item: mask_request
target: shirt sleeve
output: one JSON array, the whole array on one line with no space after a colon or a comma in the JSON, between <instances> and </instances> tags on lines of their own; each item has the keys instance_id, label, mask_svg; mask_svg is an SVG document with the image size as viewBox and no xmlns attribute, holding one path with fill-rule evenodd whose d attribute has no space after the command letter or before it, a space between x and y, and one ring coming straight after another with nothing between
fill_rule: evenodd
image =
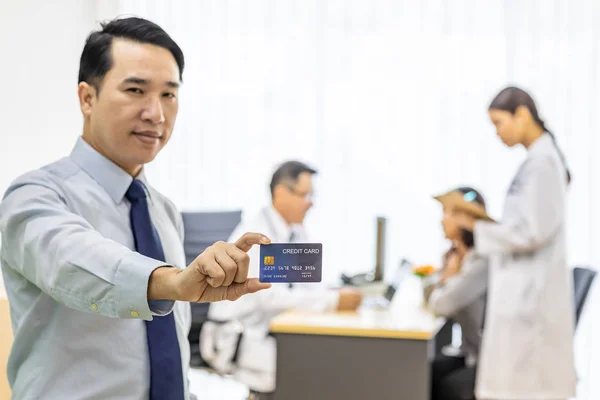
<instances>
[{"instance_id":1,"label":"shirt sleeve","mask_svg":"<svg viewBox=\"0 0 600 400\"><path fill-rule=\"evenodd\" d=\"M564 188L560 180L563 179L557 165L548 157L537 157L530 160L522 172L524 176L523 183L511 194L515 209L511 211L510 218L499 223L476 221L474 232L474 245L477 253L483 255L522 253L534 251L545 244L558 230L564 221Z\"/></svg>"},{"instance_id":2,"label":"shirt sleeve","mask_svg":"<svg viewBox=\"0 0 600 400\"><path fill-rule=\"evenodd\" d=\"M487 289L488 265L487 260L481 257L473 257L465 256L460 272L447 280L445 283L441 283L435 286L430 295L428 301L429 308L437 315L445 317L451 317L459 311L470 304L482 295Z\"/></svg>"},{"instance_id":3,"label":"shirt sleeve","mask_svg":"<svg viewBox=\"0 0 600 400\"><path fill-rule=\"evenodd\" d=\"M165 266L164 262L146 257L102 236L84 218L69 210L59 188L49 180L38 177L28 179L12 185L8 190L0 207L0 230L2 234L2 266L13 269L59 303L77 310L115 318L133 318L152 320L152 315L171 312L174 303L170 301L170 306L154 312L150 309L147 297L148 282L151 272L161 266Z\"/></svg>"}]
</instances>

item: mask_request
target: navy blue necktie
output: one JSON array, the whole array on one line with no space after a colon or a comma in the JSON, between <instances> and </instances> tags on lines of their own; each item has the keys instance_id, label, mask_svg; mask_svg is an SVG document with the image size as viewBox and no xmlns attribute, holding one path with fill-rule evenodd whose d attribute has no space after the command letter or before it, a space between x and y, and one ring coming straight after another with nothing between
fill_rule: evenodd
<instances>
[{"instance_id":1,"label":"navy blue necktie","mask_svg":"<svg viewBox=\"0 0 600 400\"><path fill-rule=\"evenodd\" d=\"M165 316L154 316L152 321L146 321L147 340L148 344L150 364L150 400L184 400L184 390L181 355L177 336L173 312ZM136 251L141 254L160 261L166 261L159 236L150 218L145 187L141 181L134 179L124 196L131 202L130 219L132 229L134 234Z\"/></svg>"}]
</instances>

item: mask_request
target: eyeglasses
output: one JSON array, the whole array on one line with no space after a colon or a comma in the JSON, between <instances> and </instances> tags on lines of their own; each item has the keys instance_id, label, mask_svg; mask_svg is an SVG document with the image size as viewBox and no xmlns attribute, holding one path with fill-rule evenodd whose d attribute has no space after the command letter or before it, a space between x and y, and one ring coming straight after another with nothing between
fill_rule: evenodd
<instances>
[{"instance_id":1,"label":"eyeglasses","mask_svg":"<svg viewBox=\"0 0 600 400\"><path fill-rule=\"evenodd\" d=\"M295 195L302 198L306 201L308 202L312 202L314 198L314 193L307 193L305 194L297 192L294 188L290 187L287 188Z\"/></svg>"}]
</instances>

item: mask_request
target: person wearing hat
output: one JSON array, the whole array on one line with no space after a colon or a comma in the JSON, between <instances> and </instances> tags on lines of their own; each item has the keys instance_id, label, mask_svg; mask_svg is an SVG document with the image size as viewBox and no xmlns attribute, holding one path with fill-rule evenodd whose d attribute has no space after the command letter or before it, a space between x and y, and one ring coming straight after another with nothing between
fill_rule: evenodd
<instances>
[{"instance_id":1,"label":"person wearing hat","mask_svg":"<svg viewBox=\"0 0 600 400\"><path fill-rule=\"evenodd\" d=\"M425 296L429 309L437 315L451 319L461 326L462 334L461 355L438 354L432 364L431 400L469 399L474 398L475 372L481 339L483 325L488 273L486 258L478 256L471 251L473 244L473 234L460 228L456 219L463 214L470 218L494 221L487 214L483 197L475 189L468 187L460 187L438 196L433 197L443 206L443 215L442 224L445 237L452 242L452 246L444 256L442 272L438 282L425 288Z\"/></svg>"}]
</instances>

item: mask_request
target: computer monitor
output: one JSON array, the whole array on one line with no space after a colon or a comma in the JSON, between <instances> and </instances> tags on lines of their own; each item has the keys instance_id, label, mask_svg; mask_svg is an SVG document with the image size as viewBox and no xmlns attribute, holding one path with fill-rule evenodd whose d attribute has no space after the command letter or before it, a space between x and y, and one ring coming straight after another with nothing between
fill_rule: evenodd
<instances>
[{"instance_id":1,"label":"computer monitor","mask_svg":"<svg viewBox=\"0 0 600 400\"><path fill-rule=\"evenodd\" d=\"M376 218L376 243L375 266L375 270L373 278L373 281L382 281L385 268L385 255L386 233L386 218L381 216Z\"/></svg>"},{"instance_id":2,"label":"computer monitor","mask_svg":"<svg viewBox=\"0 0 600 400\"><path fill-rule=\"evenodd\" d=\"M373 283L374 282L382 282L384 277L385 263L386 224L386 217L377 217L376 220L375 268L352 276L347 275L343 273L341 275L341 279L344 284L356 286L361 286Z\"/></svg>"}]
</instances>

